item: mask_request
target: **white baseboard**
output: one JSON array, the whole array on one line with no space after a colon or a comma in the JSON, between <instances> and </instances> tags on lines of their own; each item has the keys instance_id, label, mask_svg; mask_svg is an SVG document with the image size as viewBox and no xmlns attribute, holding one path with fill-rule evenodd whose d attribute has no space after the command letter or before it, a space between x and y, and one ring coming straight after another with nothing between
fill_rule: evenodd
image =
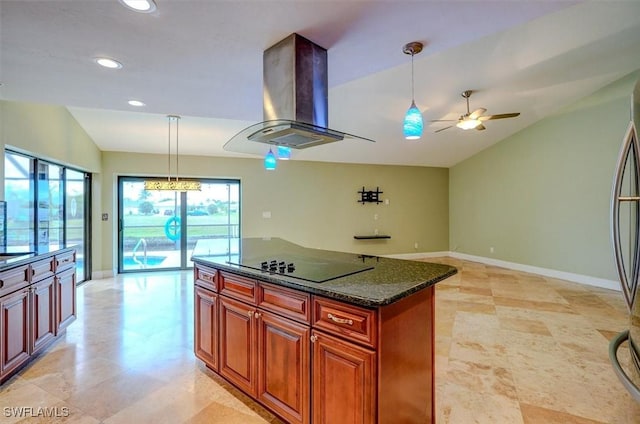
<instances>
[{"instance_id":1,"label":"white baseboard","mask_svg":"<svg viewBox=\"0 0 640 424\"><path fill-rule=\"evenodd\" d=\"M97 280L101 279L110 278L114 276L115 275L113 270L104 270L102 271L92 271L91 280Z\"/></svg>"},{"instance_id":2,"label":"white baseboard","mask_svg":"<svg viewBox=\"0 0 640 424\"><path fill-rule=\"evenodd\" d=\"M620 283L615 280L611 280L550 269L484 257L457 252L447 251L429 252L383 255L384 257L413 260L426 258L447 256L459 259L467 260L519 271L531 273L597 287L619 291L621 291Z\"/></svg>"},{"instance_id":3,"label":"white baseboard","mask_svg":"<svg viewBox=\"0 0 640 424\"><path fill-rule=\"evenodd\" d=\"M522 264L484 257L455 252L448 252L450 256L459 259L467 260L505 268L520 271L536 274L548 277L560 279L587 285L619 291L621 291L620 283L615 280L611 280L556 270Z\"/></svg>"},{"instance_id":4,"label":"white baseboard","mask_svg":"<svg viewBox=\"0 0 640 424\"><path fill-rule=\"evenodd\" d=\"M427 258L434 257L451 256L451 252L445 251L439 252L432 252L410 253L401 254L383 255L379 256L397 259L404 259L411 260Z\"/></svg>"}]
</instances>

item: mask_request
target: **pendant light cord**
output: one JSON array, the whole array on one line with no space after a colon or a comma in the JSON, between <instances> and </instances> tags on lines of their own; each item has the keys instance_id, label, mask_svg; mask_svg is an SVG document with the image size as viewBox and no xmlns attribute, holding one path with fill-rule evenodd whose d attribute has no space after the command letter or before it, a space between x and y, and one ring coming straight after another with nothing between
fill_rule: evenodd
<instances>
[{"instance_id":1,"label":"pendant light cord","mask_svg":"<svg viewBox=\"0 0 640 424\"><path fill-rule=\"evenodd\" d=\"M412 103L415 103L414 94L414 53L412 50L411 55L411 61L412 59L411 66L411 83L412 99Z\"/></svg>"},{"instance_id":2,"label":"pendant light cord","mask_svg":"<svg viewBox=\"0 0 640 424\"><path fill-rule=\"evenodd\" d=\"M176 118L176 175L175 179L177 183L179 176L179 118Z\"/></svg>"},{"instance_id":3,"label":"pendant light cord","mask_svg":"<svg viewBox=\"0 0 640 424\"><path fill-rule=\"evenodd\" d=\"M168 116L168 181L171 181L171 116Z\"/></svg>"},{"instance_id":4,"label":"pendant light cord","mask_svg":"<svg viewBox=\"0 0 640 424\"><path fill-rule=\"evenodd\" d=\"M168 115L167 117L169 121L168 130L168 181L172 181L171 167L172 169L171 158L171 123L174 119L176 123L176 151L175 158L176 162L175 169L175 176L174 180L177 182L179 179L179 122L180 116L176 115Z\"/></svg>"}]
</instances>

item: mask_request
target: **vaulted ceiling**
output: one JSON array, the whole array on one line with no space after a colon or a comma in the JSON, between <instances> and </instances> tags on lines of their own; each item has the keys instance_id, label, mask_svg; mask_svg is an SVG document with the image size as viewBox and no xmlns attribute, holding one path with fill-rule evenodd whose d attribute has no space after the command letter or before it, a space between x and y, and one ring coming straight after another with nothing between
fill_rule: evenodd
<instances>
[{"instance_id":1,"label":"vaulted ceiling","mask_svg":"<svg viewBox=\"0 0 640 424\"><path fill-rule=\"evenodd\" d=\"M288 1L156 0L157 10L151 14L135 13L116 0L0 0L0 99L66 106L102 150L167 154L167 114L180 114L180 154L247 157L222 149L227 140L244 128L262 120L262 51L294 32L328 49L329 73L329 127L373 139L376 143L345 141L294 152L293 159L362 163L419 165L449 167L633 71L640 67L640 1L553 1L520 0L500 1L348 1L306 0ZM422 41L426 47L415 59L415 100L425 118L425 133L418 142L404 141L401 122L411 101L411 60L401 49L409 41ZM467 108L460 93L472 89L471 109L485 107L488 114L521 112L517 118L486 122L486 131L464 131L454 127L435 134L445 124L428 122L437 119L457 119ZM93 59L104 55L123 62L123 69L113 70L98 67ZM129 99L141 100L147 105L139 109L126 104Z\"/></svg>"}]
</instances>

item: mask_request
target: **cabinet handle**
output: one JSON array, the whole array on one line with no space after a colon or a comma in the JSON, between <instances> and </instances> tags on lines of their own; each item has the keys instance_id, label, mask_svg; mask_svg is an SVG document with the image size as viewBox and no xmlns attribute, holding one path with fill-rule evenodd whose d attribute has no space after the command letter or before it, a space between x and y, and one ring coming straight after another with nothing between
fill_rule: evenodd
<instances>
[{"instance_id":1,"label":"cabinet handle","mask_svg":"<svg viewBox=\"0 0 640 424\"><path fill-rule=\"evenodd\" d=\"M248 311L248 317L251 318L253 317L254 311Z\"/></svg>"},{"instance_id":2,"label":"cabinet handle","mask_svg":"<svg viewBox=\"0 0 640 424\"><path fill-rule=\"evenodd\" d=\"M256 311L255 313L254 311L254 316L256 319L261 317L261 313L260 313Z\"/></svg>"},{"instance_id":3,"label":"cabinet handle","mask_svg":"<svg viewBox=\"0 0 640 424\"><path fill-rule=\"evenodd\" d=\"M343 324L353 325L353 320L349 319L342 318L334 316L333 314L329 313L328 316L328 318L332 321L336 323Z\"/></svg>"},{"instance_id":4,"label":"cabinet handle","mask_svg":"<svg viewBox=\"0 0 640 424\"><path fill-rule=\"evenodd\" d=\"M318 336L314 334L314 335L311 336L310 339L312 343L314 343L318 340Z\"/></svg>"}]
</instances>

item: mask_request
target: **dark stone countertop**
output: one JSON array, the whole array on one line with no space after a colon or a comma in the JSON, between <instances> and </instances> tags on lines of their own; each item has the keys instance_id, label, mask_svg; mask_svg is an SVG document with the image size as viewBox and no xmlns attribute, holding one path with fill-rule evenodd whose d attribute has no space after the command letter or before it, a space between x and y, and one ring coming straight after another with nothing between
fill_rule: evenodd
<instances>
[{"instance_id":1,"label":"dark stone countertop","mask_svg":"<svg viewBox=\"0 0 640 424\"><path fill-rule=\"evenodd\" d=\"M310 293L320 295L360 306L375 307L390 304L420 290L433 285L457 273L457 269L448 265L381 257L376 257L302 247L278 238L263 239L259 238L246 238L240 240L240 253L221 256L210 255L209 244L212 240L200 240L195 246L191 260L221 270ZM316 262L345 269L363 267L374 268L319 283L296 278L282 274L236 265L238 263L257 265L267 257L277 259L282 257L311 258Z\"/></svg>"},{"instance_id":2,"label":"dark stone countertop","mask_svg":"<svg viewBox=\"0 0 640 424\"><path fill-rule=\"evenodd\" d=\"M40 248L39 252L16 252L0 253L0 271L6 270L33 262L34 258L45 258L65 251L72 250L73 247L64 248L57 246L47 246Z\"/></svg>"}]
</instances>

